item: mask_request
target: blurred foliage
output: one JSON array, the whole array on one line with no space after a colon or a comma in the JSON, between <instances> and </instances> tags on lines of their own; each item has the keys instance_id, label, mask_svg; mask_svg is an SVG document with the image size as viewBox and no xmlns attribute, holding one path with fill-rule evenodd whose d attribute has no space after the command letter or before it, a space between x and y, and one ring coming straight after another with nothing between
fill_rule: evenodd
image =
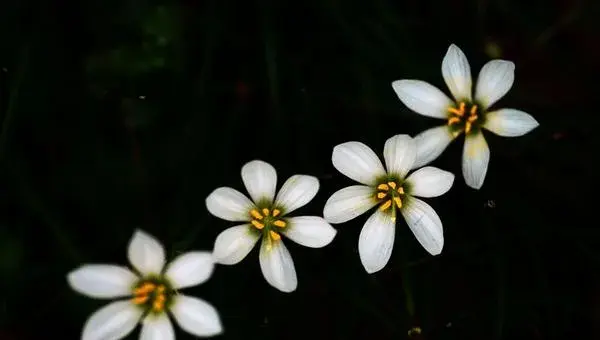
<instances>
[{"instance_id":1,"label":"blurred foliage","mask_svg":"<svg viewBox=\"0 0 600 340\"><path fill-rule=\"evenodd\" d=\"M134 228L142 228L165 242L170 256L191 249L211 250L216 235L230 224L208 215L203 200L218 185L243 189L239 168L256 157L276 166L280 182L297 172L318 176L322 187L316 199L298 213L319 215L329 194L351 182L335 171L330 160L333 145L357 139L381 153L385 139L397 133L415 134L437 123L409 111L392 92L390 82L403 78L421 79L445 89L439 66L450 42L459 45L468 56L474 76L489 58L511 59L516 65L516 85L498 105L529 111L542 125L527 136L511 139L488 135L492 157L485 185L481 191L468 190L460 175L460 140L452 145L433 165L458 174L453 189L444 197L428 200L444 221L446 243L441 257L427 256L403 223L399 223L394 252L386 269L368 276L358 259L358 236L366 215L340 226L335 241L324 249L310 249L287 243L296 264L300 288L292 294L282 294L267 285L260 272L256 249L238 266L219 266L208 283L188 291L209 300L220 312L226 329L223 338L302 339L310 336L334 339L541 339L600 338L599 235L593 212L596 173L593 160L598 151L596 94L600 4L596 1L461 0L457 1L358 1L320 0L302 2L256 1L186 1L112 0L75 3L11 1L0 4L0 276L0 339L36 339L57 333L66 339L77 339L87 316L104 303L81 296L67 288L65 274L82 263L126 263L126 246Z\"/></svg>"}]
</instances>

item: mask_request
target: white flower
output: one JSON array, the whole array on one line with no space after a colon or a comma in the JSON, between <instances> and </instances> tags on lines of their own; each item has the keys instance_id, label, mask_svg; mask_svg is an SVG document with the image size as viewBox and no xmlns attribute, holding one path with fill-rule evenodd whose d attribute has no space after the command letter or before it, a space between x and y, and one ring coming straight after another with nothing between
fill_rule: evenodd
<instances>
[{"instance_id":1,"label":"white flower","mask_svg":"<svg viewBox=\"0 0 600 340\"><path fill-rule=\"evenodd\" d=\"M182 329L196 336L213 336L222 333L222 326L218 313L213 306L200 299L179 294L177 290L204 283L211 275L215 264L209 252L190 252L182 254L165 267L165 252L158 240L142 231L137 230L134 234L128 248L128 258L135 271L131 271L126 267L114 265L92 264L85 265L69 273L67 277L68 283L75 291L93 298L127 298L108 304L97 311L86 321L82 334L82 340L115 340L125 338L141 320L142 325L140 340L158 339L168 340L175 339L174 329L167 314L168 310Z\"/></svg>"},{"instance_id":2,"label":"white flower","mask_svg":"<svg viewBox=\"0 0 600 340\"><path fill-rule=\"evenodd\" d=\"M294 291L297 286L296 271L290 254L281 239L281 234L299 244L314 248L324 247L332 241L337 231L322 218L315 216L288 217L289 213L305 205L314 198L319 188L318 178L305 175L294 175L285 182L276 196L277 173L275 169L269 164L257 159L244 165L241 172L242 179L252 201L235 189L225 187L217 188L206 199L207 208L214 216L233 222L245 222L244 224L232 227L221 232L216 239L213 253L216 261L221 264L232 265L238 263L247 256L262 235L262 241L259 258L262 273L269 284L284 292Z\"/></svg>"},{"instance_id":3,"label":"white flower","mask_svg":"<svg viewBox=\"0 0 600 340\"><path fill-rule=\"evenodd\" d=\"M417 156L414 167L420 167L436 159L457 136L464 132L466 136L463 152L462 170L466 185L479 190L483 184L487 171L490 154L489 149L481 128L491 131L498 135L508 137L522 136L540 125L530 114L514 109L500 109L487 112L489 108L509 91L513 84L515 64L505 60L492 60L484 65L478 76L474 98L472 98L472 83L470 67L466 55L453 43L449 48L442 62L442 74L446 84L454 97L454 101L450 99L440 90L424 81L414 80L398 80L393 82L392 86L401 101L411 110L422 115L447 120L446 125L427 130L416 136Z\"/></svg>"},{"instance_id":4,"label":"white flower","mask_svg":"<svg viewBox=\"0 0 600 340\"><path fill-rule=\"evenodd\" d=\"M333 149L332 160L334 167L344 175L362 184L347 187L336 192L329 198L324 207L324 218L331 223L343 223L364 213L378 204L380 206L366 221L359 237L359 254L362 263L368 273L373 273L382 269L390 259L394 242L397 211L400 212L420 244L433 256L441 253L444 241L442 222L431 206L416 197L434 197L442 195L451 188L454 178L452 173L433 167L424 167L406 177L416 158L416 146L414 140L407 135L397 135L387 140L384 147L384 155L387 171L373 150L362 143L353 141L338 145Z\"/></svg>"}]
</instances>

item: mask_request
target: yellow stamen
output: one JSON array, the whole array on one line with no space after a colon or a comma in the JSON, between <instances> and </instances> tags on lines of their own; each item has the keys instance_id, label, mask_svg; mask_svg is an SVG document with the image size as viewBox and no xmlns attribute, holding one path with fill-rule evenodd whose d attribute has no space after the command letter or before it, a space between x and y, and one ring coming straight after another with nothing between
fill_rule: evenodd
<instances>
[{"instance_id":1,"label":"yellow stamen","mask_svg":"<svg viewBox=\"0 0 600 340\"><path fill-rule=\"evenodd\" d=\"M392 189L396 189L396 183L394 182L389 182L387 183Z\"/></svg>"},{"instance_id":2,"label":"yellow stamen","mask_svg":"<svg viewBox=\"0 0 600 340\"><path fill-rule=\"evenodd\" d=\"M399 187L401 188L398 188L397 192L400 194L404 194L404 192L403 187Z\"/></svg>"},{"instance_id":3,"label":"yellow stamen","mask_svg":"<svg viewBox=\"0 0 600 340\"><path fill-rule=\"evenodd\" d=\"M134 295L143 295L147 294L151 292L155 289L155 285L151 283L147 282L148 283L144 283L142 286L135 289L134 290Z\"/></svg>"},{"instance_id":4,"label":"yellow stamen","mask_svg":"<svg viewBox=\"0 0 600 340\"><path fill-rule=\"evenodd\" d=\"M379 185L378 185L377 189L380 190L389 190L389 188L387 184L381 184Z\"/></svg>"},{"instance_id":5,"label":"yellow stamen","mask_svg":"<svg viewBox=\"0 0 600 340\"><path fill-rule=\"evenodd\" d=\"M153 309L158 312L163 310L166 299L164 295L158 295L153 303Z\"/></svg>"},{"instance_id":6,"label":"yellow stamen","mask_svg":"<svg viewBox=\"0 0 600 340\"><path fill-rule=\"evenodd\" d=\"M453 107L448 108L448 112L455 114L462 117L465 113L465 103L463 102L461 102L458 109Z\"/></svg>"},{"instance_id":7,"label":"yellow stamen","mask_svg":"<svg viewBox=\"0 0 600 340\"><path fill-rule=\"evenodd\" d=\"M379 192L378 194L377 192L377 197L378 199L382 199L386 197L387 195L387 194L383 192Z\"/></svg>"},{"instance_id":8,"label":"yellow stamen","mask_svg":"<svg viewBox=\"0 0 600 340\"><path fill-rule=\"evenodd\" d=\"M272 231L269 231L270 238L275 241L277 241L281 239L281 236L277 233L271 230Z\"/></svg>"},{"instance_id":9,"label":"yellow stamen","mask_svg":"<svg viewBox=\"0 0 600 340\"><path fill-rule=\"evenodd\" d=\"M456 117L452 117L448 119L448 125L452 125L460 122L460 118Z\"/></svg>"},{"instance_id":10,"label":"yellow stamen","mask_svg":"<svg viewBox=\"0 0 600 340\"><path fill-rule=\"evenodd\" d=\"M283 220L277 220L272 224L278 227L283 228L287 225L286 224Z\"/></svg>"},{"instance_id":11,"label":"yellow stamen","mask_svg":"<svg viewBox=\"0 0 600 340\"><path fill-rule=\"evenodd\" d=\"M140 296L137 296L132 299L133 303L137 305L146 303L149 297L148 295L144 295Z\"/></svg>"},{"instance_id":12,"label":"yellow stamen","mask_svg":"<svg viewBox=\"0 0 600 340\"><path fill-rule=\"evenodd\" d=\"M472 124L470 123L472 122L467 121L465 124L465 133L469 133L471 129Z\"/></svg>"},{"instance_id":13,"label":"yellow stamen","mask_svg":"<svg viewBox=\"0 0 600 340\"><path fill-rule=\"evenodd\" d=\"M265 208L263 208L262 211L265 216L269 216L269 209Z\"/></svg>"},{"instance_id":14,"label":"yellow stamen","mask_svg":"<svg viewBox=\"0 0 600 340\"><path fill-rule=\"evenodd\" d=\"M473 115L471 115L468 119L467 121L471 123L477 120L478 118L479 117L475 114Z\"/></svg>"},{"instance_id":15,"label":"yellow stamen","mask_svg":"<svg viewBox=\"0 0 600 340\"><path fill-rule=\"evenodd\" d=\"M402 207L402 203L400 198L398 197L394 197L393 199L396 204L398 208L401 208Z\"/></svg>"},{"instance_id":16,"label":"yellow stamen","mask_svg":"<svg viewBox=\"0 0 600 340\"><path fill-rule=\"evenodd\" d=\"M254 227L258 229L262 229L264 228L264 224L259 222L260 221L254 220L252 220L251 223Z\"/></svg>"},{"instance_id":17,"label":"yellow stamen","mask_svg":"<svg viewBox=\"0 0 600 340\"><path fill-rule=\"evenodd\" d=\"M164 293L166 289L167 288L163 285L159 285L156 290L157 294L164 294Z\"/></svg>"},{"instance_id":18,"label":"yellow stamen","mask_svg":"<svg viewBox=\"0 0 600 340\"><path fill-rule=\"evenodd\" d=\"M264 219L263 218L263 216L257 211L259 210L253 209L250 211L250 215L254 218L260 220Z\"/></svg>"},{"instance_id":19,"label":"yellow stamen","mask_svg":"<svg viewBox=\"0 0 600 340\"><path fill-rule=\"evenodd\" d=\"M477 105L473 105L471 108L470 113L471 115L475 115L477 111Z\"/></svg>"},{"instance_id":20,"label":"yellow stamen","mask_svg":"<svg viewBox=\"0 0 600 340\"><path fill-rule=\"evenodd\" d=\"M381 205L380 209L383 211L384 211L390 207L392 205L392 201L391 200L387 200L386 202Z\"/></svg>"},{"instance_id":21,"label":"yellow stamen","mask_svg":"<svg viewBox=\"0 0 600 340\"><path fill-rule=\"evenodd\" d=\"M282 212L278 209L274 209L272 213L273 218L274 217L276 217Z\"/></svg>"}]
</instances>

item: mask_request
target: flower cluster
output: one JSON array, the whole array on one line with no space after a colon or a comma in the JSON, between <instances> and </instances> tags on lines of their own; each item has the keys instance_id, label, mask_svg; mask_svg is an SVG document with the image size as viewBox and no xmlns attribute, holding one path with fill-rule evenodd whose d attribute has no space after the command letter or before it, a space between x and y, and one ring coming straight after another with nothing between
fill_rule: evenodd
<instances>
[{"instance_id":1,"label":"flower cluster","mask_svg":"<svg viewBox=\"0 0 600 340\"><path fill-rule=\"evenodd\" d=\"M373 150L361 142L351 141L335 146L332 153L332 164L339 172L358 183L335 192L326 202L322 216L290 216L315 198L320 184L316 177L300 174L289 177L277 191L277 173L274 167L264 161L256 160L246 163L241 170L241 176L249 197L230 187L216 188L206 199L206 207L212 215L238 224L223 231L217 236L212 253L199 251L184 253L166 265L164 248L156 239L142 231L136 231L129 245L128 258L134 270L114 265L85 265L67 274L68 283L74 290L91 297L121 299L98 310L86 321L82 334L84 340L120 339L131 333L138 323L142 323L140 339L175 339L174 330L167 312L171 313L176 323L184 330L196 336L213 336L223 332L218 312L208 303L200 299L180 294L179 290L203 283L211 276L215 264L232 265L241 262L260 240L259 262L263 276L270 285L283 292L293 292L298 284L294 263L283 238L311 248L321 248L331 243L337 232L331 225L347 222L376 207L364 224L358 240L359 259L369 274L384 269L392 254L397 217L401 215L421 246L432 255L440 254L445 243L442 221L433 208L421 199L441 196L452 187L455 177L452 173L427 165L438 157L454 139L464 132L465 138L462 165L463 178L468 186L479 190L484 183L489 161L489 148L481 130L486 129L502 136L521 136L539 125L529 114L515 109L490 110L491 106L509 91L514 81L514 63L502 60L493 60L484 65L478 77L474 96L469 64L463 52L452 44L442 62L442 74L454 100L430 84L416 80L397 80L391 85L402 102L410 109L422 115L447 120L445 125L425 131L413 138L405 134L395 135L386 140L383 150L384 165Z\"/></svg>"}]
</instances>

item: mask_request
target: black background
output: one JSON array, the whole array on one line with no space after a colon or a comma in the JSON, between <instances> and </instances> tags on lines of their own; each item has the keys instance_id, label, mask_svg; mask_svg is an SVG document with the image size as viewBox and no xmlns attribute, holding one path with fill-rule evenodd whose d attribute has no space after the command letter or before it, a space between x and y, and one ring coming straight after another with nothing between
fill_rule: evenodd
<instances>
[{"instance_id":1,"label":"black background","mask_svg":"<svg viewBox=\"0 0 600 340\"><path fill-rule=\"evenodd\" d=\"M208 214L204 198L219 185L244 191L239 170L249 160L261 159L275 165L281 182L293 174L317 175L322 187L314 200L295 214L320 216L326 199L335 191L353 182L333 169L330 152L336 144L357 139L381 153L386 139L401 132L413 135L440 122L413 113L400 102L390 86L393 80L410 78L428 81L448 93L441 76L441 61L450 43L456 43L468 56L474 77L489 59L502 58L516 63L515 86L496 106L517 108L531 113L541 125L523 138L505 138L486 133L491 152L490 166L483 189L476 191L465 186L460 169L462 137L432 164L458 175L450 193L428 200L443 220L446 242L441 256L430 257L418 244L402 220L398 225L394 251L387 267L372 276L366 273L357 255L358 235L367 215L338 226L335 241L321 250L286 243L295 261L299 284L292 294L281 293L264 282L258 263L258 247L236 266L218 266L209 282L185 292L207 299L220 312L227 339L405 339L410 328L421 327L420 339L535 339L600 338L600 294L598 287L600 255L597 226L594 159L598 145L598 92L593 90L598 78L598 21L600 5L597 1L536 0L374 1L313 0L309 1L200 1L162 2L141 0L66 2L12 1L0 4L0 339L79 338L85 319L106 302L78 295L67 286L65 274L83 263L126 263L126 246L135 228L145 230L165 243L169 258L190 249L211 250L216 236L230 224ZM190 337L177 328L178 338Z\"/></svg>"}]
</instances>

